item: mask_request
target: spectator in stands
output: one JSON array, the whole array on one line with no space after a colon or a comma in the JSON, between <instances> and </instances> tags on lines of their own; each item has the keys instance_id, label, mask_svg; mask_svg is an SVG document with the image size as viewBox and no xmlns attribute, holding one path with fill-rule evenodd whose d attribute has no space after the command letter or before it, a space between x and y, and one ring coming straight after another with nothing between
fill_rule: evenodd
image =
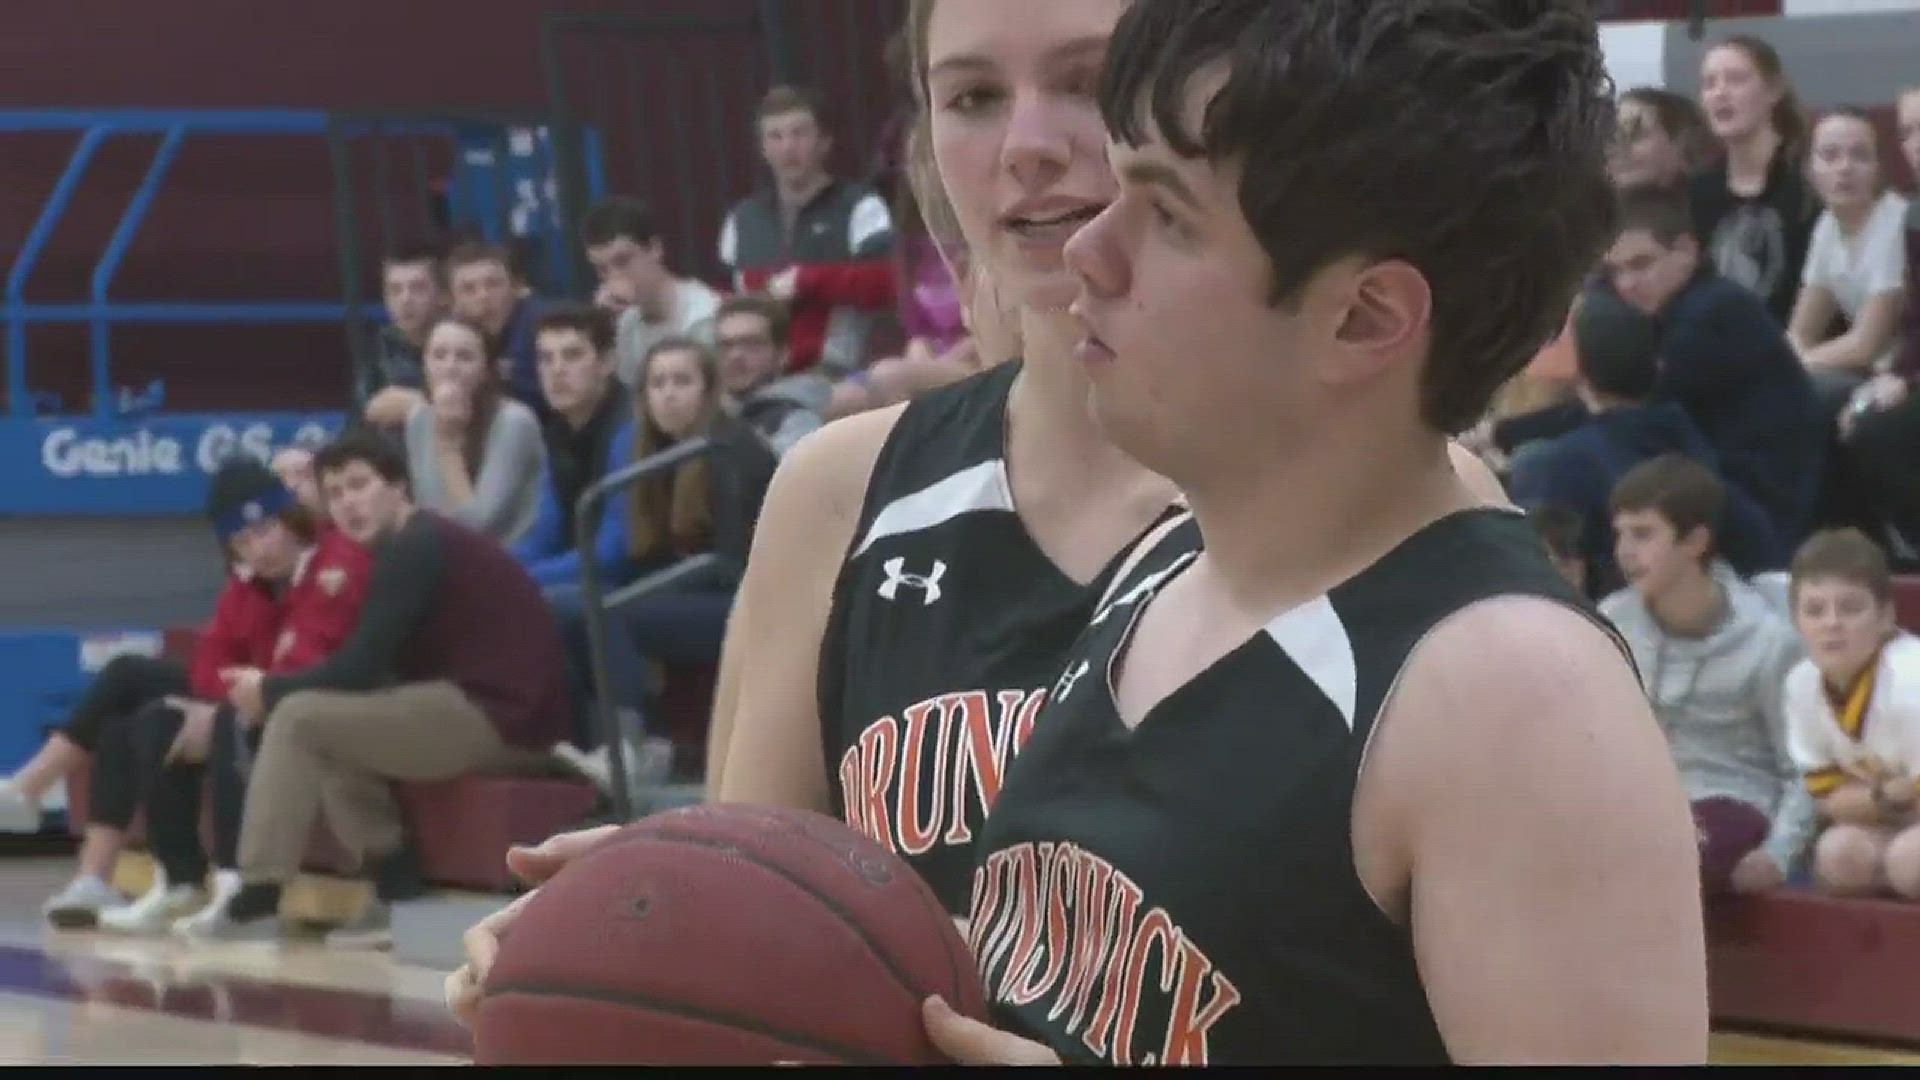
<instances>
[{"instance_id":1,"label":"spectator in stands","mask_svg":"<svg viewBox=\"0 0 1920 1080\"><path fill-rule=\"evenodd\" d=\"M373 945L385 941L390 916L381 868L404 856L404 835L391 783L447 779L469 771L543 761L566 727L566 684L558 634L538 587L500 544L480 532L412 503L404 461L390 442L370 431L345 434L317 455L322 484L341 530L368 539L374 562L368 601L347 642L328 659L296 673L268 674L250 665L227 670L228 698L243 725L265 725L249 784L239 851L243 887L195 928L209 937L254 936L271 929L283 885L297 873L315 817L326 800L332 827L348 851L376 870L376 901L331 943Z\"/></svg>"},{"instance_id":2,"label":"spectator in stands","mask_svg":"<svg viewBox=\"0 0 1920 1080\"><path fill-rule=\"evenodd\" d=\"M615 196L590 209L581 224L585 250L599 280L595 303L617 315L617 375L628 388L637 388L643 358L654 343L672 336L688 336L712 345L714 338L714 316L722 296L699 279L679 277L668 268L663 240L649 208L639 200Z\"/></svg>"},{"instance_id":3,"label":"spectator in stands","mask_svg":"<svg viewBox=\"0 0 1920 1080\"><path fill-rule=\"evenodd\" d=\"M1638 87L1624 92L1619 98L1617 138L1608 163L1615 186L1622 189L1646 186L1682 186L1696 173L1709 166L1717 147L1706 117L1699 104L1673 91L1650 87Z\"/></svg>"},{"instance_id":4,"label":"spectator in stands","mask_svg":"<svg viewBox=\"0 0 1920 1080\"><path fill-rule=\"evenodd\" d=\"M714 445L709 454L630 487L602 523L601 549L622 558L633 577L664 569L690 557L711 553L717 560L705 573L679 581L669 590L652 593L609 614L608 629L609 690L623 707L640 708L650 692L643 661L679 662L716 660L732 599L744 568L758 514L777 462L767 443L746 425L725 415L715 359L704 346L687 338L658 342L647 359L638 419L616 442L614 458L622 463L646 459L688 438L705 435Z\"/></svg>"},{"instance_id":5,"label":"spectator in stands","mask_svg":"<svg viewBox=\"0 0 1920 1080\"><path fill-rule=\"evenodd\" d=\"M542 588L576 587L580 573L576 526L577 503L583 492L610 469L613 444L628 415L627 395L616 376L613 322L605 311L584 304L552 307L541 316L537 338L542 390L552 410L543 427L546 469L535 522L513 548L514 554Z\"/></svg>"},{"instance_id":6,"label":"spectator in stands","mask_svg":"<svg viewBox=\"0 0 1920 1080\"><path fill-rule=\"evenodd\" d=\"M269 463L270 470L294 495L297 501L315 515L316 519L324 523L327 519L327 513L313 468L313 452L305 447L286 447L275 454Z\"/></svg>"},{"instance_id":7,"label":"spectator in stands","mask_svg":"<svg viewBox=\"0 0 1920 1080\"><path fill-rule=\"evenodd\" d=\"M17 774L0 782L0 831L33 832L40 828L40 804L54 784L83 767L90 771L88 816L76 877L44 906L45 915L57 926L90 927L102 911L126 903L108 881L142 794L135 739L142 713L159 710L179 731L183 750L206 743L215 703L225 695L218 671L233 663L272 664L285 625L290 582L304 564L343 582L340 592L323 597L334 621L349 620L359 601L354 583L365 584L364 557L351 546L330 542L321 547L317 521L270 472L249 457L226 466L212 479L207 512L228 561L230 575L187 668L170 659L125 654L109 662L94 680L67 721Z\"/></svg>"},{"instance_id":8,"label":"spectator in stands","mask_svg":"<svg viewBox=\"0 0 1920 1080\"><path fill-rule=\"evenodd\" d=\"M1810 175L1825 207L1815 227L1788 333L1810 371L1825 416L1838 417L1857 389L1874 373L1892 362L1905 295L1904 230L1908 201L1889 189L1874 121L1863 111L1843 107L1824 116L1813 130ZM1847 330L1832 334L1837 318L1845 319Z\"/></svg>"},{"instance_id":9,"label":"spectator in stands","mask_svg":"<svg viewBox=\"0 0 1920 1080\"><path fill-rule=\"evenodd\" d=\"M1851 529L1818 533L1795 556L1790 590L1796 624L1809 654L1787 677L1785 698L1793 755L1810 795L1817 799L1825 826L1814 847L1814 881L1819 889L1843 895L1864 895L1890 888L1905 899L1920 899L1920 829L1915 826L1916 780L1920 778L1920 640L1896 628L1891 578L1884 552L1863 534Z\"/></svg>"},{"instance_id":10,"label":"spectator in stands","mask_svg":"<svg viewBox=\"0 0 1920 1080\"><path fill-rule=\"evenodd\" d=\"M1754 498L1767 513L1782 544L1794 545L1810 530L1830 427L1819 416L1807 373L1780 326L1773 321L1756 295L1725 278L1704 262L1685 200L1663 189L1636 189L1622 194L1619 235L1603 260L1609 289L1637 309L1662 321L1660 394L1680 404L1718 454L1720 471Z\"/></svg>"},{"instance_id":11,"label":"spectator in stands","mask_svg":"<svg viewBox=\"0 0 1920 1080\"><path fill-rule=\"evenodd\" d=\"M790 371L805 371L824 361L830 372L843 375L865 365L868 338L875 316L895 302L894 228L890 212L881 197L864 184L835 178L827 168L832 144L821 105L812 95L790 87L776 87L761 101L756 120L762 156L771 171L773 185L746 198L727 215L719 239L720 260L733 272L736 292L768 292L792 306Z\"/></svg>"},{"instance_id":12,"label":"spectator in stands","mask_svg":"<svg viewBox=\"0 0 1920 1080\"><path fill-rule=\"evenodd\" d=\"M790 346L790 326L785 305L767 296L731 297L720 306L716 319L719 380L739 419L765 439L777 456L783 455L805 435L820 427L833 390L824 375L817 370L783 375Z\"/></svg>"},{"instance_id":13,"label":"spectator in stands","mask_svg":"<svg viewBox=\"0 0 1920 1080\"><path fill-rule=\"evenodd\" d=\"M1660 332L1653 319L1606 294L1595 294L1582 304L1575 320L1581 398L1590 414L1579 428L1554 439L1533 444L1514 457L1508 487L1514 502L1524 508L1559 507L1576 513L1586 524L1579 547L1592 596L1603 597L1625 586L1616 562L1609 504L1616 485L1640 463L1671 452L1682 453L1717 472L1717 456L1678 403L1654 399L1659 377ZM1715 522L1714 533L1729 562L1744 575L1785 567L1787 556L1766 515L1738 485L1728 484L1725 518Z\"/></svg>"},{"instance_id":14,"label":"spectator in stands","mask_svg":"<svg viewBox=\"0 0 1920 1080\"><path fill-rule=\"evenodd\" d=\"M1529 509L1528 516L1547 548L1554 565L1573 588L1584 594L1587 590L1586 560L1582 552L1581 539L1585 524L1580 515L1560 506L1546 505Z\"/></svg>"},{"instance_id":15,"label":"spectator in stands","mask_svg":"<svg viewBox=\"0 0 1920 1080\"><path fill-rule=\"evenodd\" d=\"M537 313L517 272L513 252L503 245L484 242L467 242L454 247L447 260L454 315L484 331L485 356L497 367L495 374L500 384L519 401L538 412L546 408L540 394L534 338Z\"/></svg>"},{"instance_id":16,"label":"spectator in stands","mask_svg":"<svg viewBox=\"0 0 1920 1080\"><path fill-rule=\"evenodd\" d=\"M1702 102L1711 128L1724 153L1723 161L1695 175L1691 187L1694 220L1706 254L1722 276L1759 294L1779 327L1789 323L1819 205L1802 171L1806 148L1807 123L1776 48L1762 39L1743 35L1727 38L1705 53L1702 71Z\"/></svg>"},{"instance_id":17,"label":"spectator in stands","mask_svg":"<svg viewBox=\"0 0 1920 1080\"><path fill-rule=\"evenodd\" d=\"M295 561L291 576L272 588L279 616L270 654L251 643L222 655L202 654L195 684L206 700L168 700L139 711L132 721L140 802L145 811L147 841L160 868L148 892L134 902L100 912L100 927L122 933L192 932L197 912L213 911L240 889L237 849L243 813L246 779L243 763L258 748L259 730L243 728L225 696L219 672L231 664L261 664L272 672L296 672L327 658L344 643L357 621L369 584L371 561L365 546L317 512L318 540ZM217 520L230 526L285 498L285 492L255 466L242 465L217 478L210 499ZM202 786L211 787L212 889L206 889L210 861L201 837ZM417 865L400 859L388 878L417 892L421 886ZM236 547L275 541L251 525L233 538Z\"/></svg>"},{"instance_id":18,"label":"spectator in stands","mask_svg":"<svg viewBox=\"0 0 1920 1080\"><path fill-rule=\"evenodd\" d=\"M455 315L438 320L430 333L427 354L428 404L410 414L403 435L414 495L422 507L444 514L505 544L514 544L531 528L537 511L545 470L545 453L540 422L530 407L502 394L495 368L488 360L486 331L477 324Z\"/></svg>"},{"instance_id":19,"label":"spectator in stands","mask_svg":"<svg viewBox=\"0 0 1920 1080\"><path fill-rule=\"evenodd\" d=\"M1627 641L1674 753L1694 811L1700 839L1703 882L1709 892L1754 891L1777 886L1796 870L1814 833L1814 808L1789 757L1781 701L1783 679L1803 653L1792 629L1763 596L1724 567L1716 567L1714 523L1723 515L1725 487L1704 465L1672 453L1643 463L1625 476L1613 492L1612 515L1618 538L1618 560L1630 587L1606 599L1600 608Z\"/></svg>"},{"instance_id":20,"label":"spectator in stands","mask_svg":"<svg viewBox=\"0 0 1920 1080\"><path fill-rule=\"evenodd\" d=\"M426 339L434 321L447 311L447 299L442 262L434 251L423 249L410 249L385 256L382 265L383 297L389 321L375 335L371 364L360 372L358 400L368 421L384 428L398 429L422 399L425 385L424 358Z\"/></svg>"},{"instance_id":21,"label":"spectator in stands","mask_svg":"<svg viewBox=\"0 0 1920 1080\"><path fill-rule=\"evenodd\" d=\"M1841 419L1849 484L1865 505L1875 508L1871 527L1891 526L1890 539L1909 556L1920 543L1920 484L1913 482L1920 469L1920 378L1920 198L1908 204L1903 236L1905 294L1903 324L1897 350L1887 370L1874 376L1857 391ZM1902 152L1912 173L1920 177L1920 86L1901 93L1896 107Z\"/></svg>"}]
</instances>

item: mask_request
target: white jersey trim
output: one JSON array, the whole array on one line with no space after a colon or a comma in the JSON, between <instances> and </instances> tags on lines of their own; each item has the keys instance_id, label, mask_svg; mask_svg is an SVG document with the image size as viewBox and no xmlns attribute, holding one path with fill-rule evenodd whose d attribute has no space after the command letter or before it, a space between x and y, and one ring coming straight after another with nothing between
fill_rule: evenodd
<instances>
[{"instance_id":1,"label":"white jersey trim","mask_svg":"<svg viewBox=\"0 0 1920 1080\"><path fill-rule=\"evenodd\" d=\"M1328 597L1324 596L1289 611L1266 625L1265 631L1340 711L1351 732L1355 726L1357 706L1357 665L1350 637L1337 611Z\"/></svg>"},{"instance_id":2,"label":"white jersey trim","mask_svg":"<svg viewBox=\"0 0 1920 1080\"><path fill-rule=\"evenodd\" d=\"M882 539L927 530L967 513L978 511L1014 511L1014 506L1004 462L997 459L984 462L951 475L922 490L895 500L882 509L875 518L853 557L858 557Z\"/></svg>"}]
</instances>

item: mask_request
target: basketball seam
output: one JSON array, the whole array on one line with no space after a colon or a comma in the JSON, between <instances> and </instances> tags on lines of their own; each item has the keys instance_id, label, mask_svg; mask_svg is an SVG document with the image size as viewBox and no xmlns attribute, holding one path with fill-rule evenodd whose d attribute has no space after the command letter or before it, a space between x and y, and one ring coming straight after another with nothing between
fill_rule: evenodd
<instances>
[{"instance_id":1,"label":"basketball seam","mask_svg":"<svg viewBox=\"0 0 1920 1080\"><path fill-rule=\"evenodd\" d=\"M676 1017L733 1028L798 1047L839 1056L847 1064L884 1065L903 1065L908 1063L892 1058L874 1055L871 1051L792 1033L757 1020L715 1010L666 1003L639 993L544 983L512 983L488 989L486 996L489 1000L508 995L548 998L560 997L642 1009Z\"/></svg>"},{"instance_id":2,"label":"basketball seam","mask_svg":"<svg viewBox=\"0 0 1920 1080\"><path fill-rule=\"evenodd\" d=\"M827 894L820 891L775 863L759 858L731 843L678 833L655 831L636 840L650 839L681 843L713 850L725 850L729 854L777 875L811 897L832 913L859 938L869 953L877 959L901 989L912 996L917 1007L928 995L927 991L915 985L911 979L866 931L851 912Z\"/></svg>"}]
</instances>

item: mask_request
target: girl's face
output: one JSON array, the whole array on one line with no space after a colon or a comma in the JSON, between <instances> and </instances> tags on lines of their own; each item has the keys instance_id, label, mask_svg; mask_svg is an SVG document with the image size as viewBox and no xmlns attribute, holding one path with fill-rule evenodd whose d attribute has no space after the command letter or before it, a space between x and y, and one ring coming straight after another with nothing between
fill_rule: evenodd
<instances>
[{"instance_id":1,"label":"girl's face","mask_svg":"<svg viewBox=\"0 0 1920 1080\"><path fill-rule=\"evenodd\" d=\"M1644 102L1628 98L1619 106L1619 126L1609 159L1609 168L1615 185L1622 188L1645 184L1662 184L1674 181L1685 171L1685 160L1680 146L1662 125L1656 111Z\"/></svg>"},{"instance_id":2,"label":"girl's face","mask_svg":"<svg viewBox=\"0 0 1920 1080\"><path fill-rule=\"evenodd\" d=\"M969 250L1018 305L1063 310L1077 292L1062 255L1065 241L1116 197L1116 183L1105 156L1106 132L1095 99L1107 44L1127 0L944 0L934 7L927 34L927 87L933 157Z\"/></svg>"},{"instance_id":3,"label":"girl's face","mask_svg":"<svg viewBox=\"0 0 1920 1080\"><path fill-rule=\"evenodd\" d=\"M663 432L676 440L687 436L697 424L710 389L707 385L697 356L689 351L662 351L653 357L647 368L645 383L646 406L650 419Z\"/></svg>"},{"instance_id":4,"label":"girl's face","mask_svg":"<svg viewBox=\"0 0 1920 1080\"><path fill-rule=\"evenodd\" d=\"M486 373L487 360L485 343L475 331L459 324L442 322L431 332L425 351L425 367L429 388L451 386L471 396L480 385Z\"/></svg>"},{"instance_id":5,"label":"girl's face","mask_svg":"<svg viewBox=\"0 0 1920 1080\"><path fill-rule=\"evenodd\" d=\"M1869 204L1878 196L1881 172L1875 133L1870 124L1855 117L1836 115L1823 119L1814 129L1809 169L1814 186L1825 204L1832 209L1855 209Z\"/></svg>"},{"instance_id":6,"label":"girl's face","mask_svg":"<svg viewBox=\"0 0 1920 1080\"><path fill-rule=\"evenodd\" d=\"M1770 124L1772 110L1781 98L1784 89L1769 82L1743 47L1724 45L1709 51L1703 60L1702 81L1702 102L1713 134L1723 140L1744 138Z\"/></svg>"}]
</instances>

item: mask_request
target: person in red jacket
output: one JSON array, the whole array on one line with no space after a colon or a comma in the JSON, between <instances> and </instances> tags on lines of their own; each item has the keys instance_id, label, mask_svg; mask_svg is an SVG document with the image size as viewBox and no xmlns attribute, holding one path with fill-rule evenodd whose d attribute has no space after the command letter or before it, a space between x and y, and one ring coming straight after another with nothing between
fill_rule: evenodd
<instances>
[{"instance_id":1,"label":"person in red jacket","mask_svg":"<svg viewBox=\"0 0 1920 1080\"><path fill-rule=\"evenodd\" d=\"M211 704L225 697L219 671L236 663L274 664L276 658L322 657L350 632L368 576L365 551L322 540L322 524L270 471L250 459L228 464L212 479L207 510L227 558L231 574L188 666L167 658L124 655L105 665L66 723L19 773L0 784L0 825L21 832L38 827L38 804L53 784L82 766L90 769L89 817L75 878L44 905L47 918L57 927L82 928L96 925L102 912L125 902L107 881L144 792L136 733L160 731L169 716L175 729L167 747L176 761L204 760L215 724ZM319 609L290 624L287 615L298 582L335 582Z\"/></svg>"},{"instance_id":2,"label":"person in red jacket","mask_svg":"<svg viewBox=\"0 0 1920 1080\"><path fill-rule=\"evenodd\" d=\"M259 731L241 726L230 706L199 700L176 705L164 703L142 710L133 721L140 801L146 812L148 841L160 869L149 892L134 902L100 912L101 928L134 935L172 930L191 937L196 928L194 911L215 910L240 888L237 850L249 764L259 742ZM338 528L324 521L312 546L303 551L290 578L273 589L280 617L265 669L277 672L298 672L329 658L351 634L365 599L371 575L371 553ZM250 470L217 497L237 506L213 511L244 521L253 499L280 497L264 476ZM256 664L253 653L227 656L203 649L194 658L195 695L204 699L209 683L225 690L221 672L229 663ZM318 502L308 453L304 488L277 457L271 466L299 503L311 510ZM211 786L214 849L212 887L206 890L209 862L199 829L202 785Z\"/></svg>"}]
</instances>

